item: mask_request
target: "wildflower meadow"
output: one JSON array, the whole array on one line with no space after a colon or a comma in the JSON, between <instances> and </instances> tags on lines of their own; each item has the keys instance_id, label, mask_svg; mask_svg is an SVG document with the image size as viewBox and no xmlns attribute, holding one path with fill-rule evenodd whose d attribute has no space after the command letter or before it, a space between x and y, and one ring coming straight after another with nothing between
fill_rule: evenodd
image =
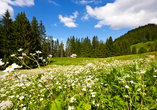
<instances>
[{"instance_id":1,"label":"wildflower meadow","mask_svg":"<svg viewBox=\"0 0 157 110\"><path fill-rule=\"evenodd\" d=\"M3 72L4 74L0 76L0 109L3 110L7 109L8 110L142 110L147 109L155 110L157 107L157 60L149 58L144 58L128 60L117 60L116 57L104 58L100 61L96 60L89 62L85 60L83 65L52 65L48 63L54 58L50 55L46 60L39 56L41 53L40 51L36 51L36 53L29 55L22 53L21 57L14 55L11 57L15 57L21 61L21 65L18 65L16 62L10 65L8 63L4 63L2 59L0 59L0 65L4 68ZM28 71L28 73L23 73L20 68L24 65L29 68L29 65L25 65L23 61L23 56L27 57L31 60L36 61L38 68L34 73ZM45 67L40 67L35 57L35 55L42 61ZM20 48L19 51L23 51Z\"/></svg>"}]
</instances>

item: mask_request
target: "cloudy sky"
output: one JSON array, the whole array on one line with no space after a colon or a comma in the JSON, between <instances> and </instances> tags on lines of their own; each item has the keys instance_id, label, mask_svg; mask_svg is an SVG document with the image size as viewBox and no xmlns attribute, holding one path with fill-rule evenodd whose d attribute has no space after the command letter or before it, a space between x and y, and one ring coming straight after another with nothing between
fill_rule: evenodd
<instances>
[{"instance_id":1,"label":"cloudy sky","mask_svg":"<svg viewBox=\"0 0 157 110\"><path fill-rule=\"evenodd\" d=\"M130 30L149 23L157 23L157 0L0 0L0 17L1 19L7 9L9 10L12 17L14 19L19 12L23 12L25 11L27 18L31 21L34 15L36 17L38 21L42 20L45 26L47 35L52 36L60 41L66 42L67 38L74 35L75 37L80 38L84 38L88 36L91 40L94 35L98 35L99 40L103 40L105 42L107 37L112 36L114 40L116 38L124 34L128 31Z\"/></svg>"}]
</instances>

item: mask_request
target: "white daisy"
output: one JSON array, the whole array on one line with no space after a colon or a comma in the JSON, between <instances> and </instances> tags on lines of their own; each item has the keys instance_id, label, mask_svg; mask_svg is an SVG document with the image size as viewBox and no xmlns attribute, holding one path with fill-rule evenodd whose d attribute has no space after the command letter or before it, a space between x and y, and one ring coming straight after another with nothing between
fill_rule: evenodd
<instances>
[{"instance_id":1,"label":"white daisy","mask_svg":"<svg viewBox=\"0 0 157 110\"><path fill-rule=\"evenodd\" d=\"M18 51L19 51L19 52L23 50L21 47Z\"/></svg>"},{"instance_id":2,"label":"white daisy","mask_svg":"<svg viewBox=\"0 0 157 110\"><path fill-rule=\"evenodd\" d=\"M124 87L128 89L130 87L127 85Z\"/></svg>"},{"instance_id":3,"label":"white daisy","mask_svg":"<svg viewBox=\"0 0 157 110\"><path fill-rule=\"evenodd\" d=\"M4 65L5 63L1 61L0 62L0 66Z\"/></svg>"}]
</instances>

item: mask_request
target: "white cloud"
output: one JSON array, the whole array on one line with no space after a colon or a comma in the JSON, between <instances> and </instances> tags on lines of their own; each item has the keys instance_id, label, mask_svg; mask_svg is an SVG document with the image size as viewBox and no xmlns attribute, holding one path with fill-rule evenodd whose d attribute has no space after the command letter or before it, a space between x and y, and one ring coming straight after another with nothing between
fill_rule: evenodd
<instances>
[{"instance_id":1,"label":"white cloud","mask_svg":"<svg viewBox=\"0 0 157 110\"><path fill-rule=\"evenodd\" d=\"M86 14L80 19L83 20L88 20L89 19L89 15L87 14Z\"/></svg>"},{"instance_id":2,"label":"white cloud","mask_svg":"<svg viewBox=\"0 0 157 110\"><path fill-rule=\"evenodd\" d=\"M97 24L93 27L97 28L101 28L104 25L110 25L112 29L129 28L133 28L150 23L156 23L157 25L157 9L156 11L157 1L155 0L121 0L117 0L113 3L108 3L104 6L100 7L95 7L94 10L91 6L87 5L86 7L87 13L90 17L94 17L95 19L99 20Z\"/></svg>"},{"instance_id":3,"label":"white cloud","mask_svg":"<svg viewBox=\"0 0 157 110\"><path fill-rule=\"evenodd\" d=\"M74 19L76 19L79 13L76 11L72 14L74 15L69 17L64 17L61 15L59 15L60 22L64 23L64 25L70 28L73 27L77 27L79 25L77 24L76 24Z\"/></svg>"},{"instance_id":4,"label":"white cloud","mask_svg":"<svg viewBox=\"0 0 157 110\"><path fill-rule=\"evenodd\" d=\"M4 15L7 9L8 9L12 18L14 15L14 11L11 5L16 6L22 6L20 7L25 6L30 6L34 5L34 0L13 0L15 1L9 0L0 0L0 18Z\"/></svg>"},{"instance_id":5,"label":"white cloud","mask_svg":"<svg viewBox=\"0 0 157 110\"><path fill-rule=\"evenodd\" d=\"M61 40L64 40L62 37Z\"/></svg>"},{"instance_id":6,"label":"white cloud","mask_svg":"<svg viewBox=\"0 0 157 110\"><path fill-rule=\"evenodd\" d=\"M49 3L53 3L54 5L58 6L60 5L55 2L50 0L49 1Z\"/></svg>"},{"instance_id":7,"label":"white cloud","mask_svg":"<svg viewBox=\"0 0 157 110\"><path fill-rule=\"evenodd\" d=\"M75 3L78 4L86 5L90 3L96 3L94 4L101 3L103 2L101 0L76 0Z\"/></svg>"}]
</instances>

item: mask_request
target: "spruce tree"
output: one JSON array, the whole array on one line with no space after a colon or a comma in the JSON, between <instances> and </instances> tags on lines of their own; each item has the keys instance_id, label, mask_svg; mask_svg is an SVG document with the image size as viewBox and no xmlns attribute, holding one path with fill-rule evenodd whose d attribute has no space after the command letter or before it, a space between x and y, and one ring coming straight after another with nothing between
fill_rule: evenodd
<instances>
[{"instance_id":1,"label":"spruce tree","mask_svg":"<svg viewBox=\"0 0 157 110\"><path fill-rule=\"evenodd\" d=\"M51 45L52 53L51 53L54 57L54 41L52 36L51 41Z\"/></svg>"},{"instance_id":2,"label":"spruce tree","mask_svg":"<svg viewBox=\"0 0 157 110\"><path fill-rule=\"evenodd\" d=\"M42 55L45 59L47 57L48 49L48 44L46 40L46 35L43 39L42 46Z\"/></svg>"},{"instance_id":3,"label":"spruce tree","mask_svg":"<svg viewBox=\"0 0 157 110\"><path fill-rule=\"evenodd\" d=\"M2 51L3 47L3 38L2 34L3 30L2 32L3 28L1 24L1 20L0 22L0 58L4 58L2 57L4 56Z\"/></svg>"},{"instance_id":4,"label":"spruce tree","mask_svg":"<svg viewBox=\"0 0 157 110\"><path fill-rule=\"evenodd\" d=\"M41 43L39 31L38 20L37 22L36 17L33 17L33 19L31 23L31 38L30 51L31 53L38 50L41 50Z\"/></svg>"},{"instance_id":5,"label":"spruce tree","mask_svg":"<svg viewBox=\"0 0 157 110\"><path fill-rule=\"evenodd\" d=\"M57 48L56 53L56 57L59 57L59 40L57 38L56 45L56 50Z\"/></svg>"},{"instance_id":6,"label":"spruce tree","mask_svg":"<svg viewBox=\"0 0 157 110\"><path fill-rule=\"evenodd\" d=\"M45 32L46 33L45 25L44 27L43 23L41 19L40 24L38 29L39 31L40 43L41 45L44 40L45 35L46 36Z\"/></svg>"},{"instance_id":7,"label":"spruce tree","mask_svg":"<svg viewBox=\"0 0 157 110\"><path fill-rule=\"evenodd\" d=\"M59 56L64 57L64 46L63 42L61 42L60 47L61 55Z\"/></svg>"},{"instance_id":8,"label":"spruce tree","mask_svg":"<svg viewBox=\"0 0 157 110\"><path fill-rule=\"evenodd\" d=\"M81 53L81 47L80 49L81 45L80 39L77 39L76 37L76 53L78 58L81 54L80 51Z\"/></svg>"},{"instance_id":9,"label":"spruce tree","mask_svg":"<svg viewBox=\"0 0 157 110\"><path fill-rule=\"evenodd\" d=\"M70 55L73 54L75 54L76 50L75 51L76 47L75 39L74 35L71 39L70 37Z\"/></svg>"},{"instance_id":10,"label":"spruce tree","mask_svg":"<svg viewBox=\"0 0 157 110\"><path fill-rule=\"evenodd\" d=\"M137 53L136 50L137 52L135 45L132 49L132 54L136 54Z\"/></svg>"},{"instance_id":11,"label":"spruce tree","mask_svg":"<svg viewBox=\"0 0 157 110\"><path fill-rule=\"evenodd\" d=\"M92 52L91 56L93 57L97 57L98 46L99 44L98 37L96 36L94 36L92 40L92 43L91 54Z\"/></svg>"},{"instance_id":12,"label":"spruce tree","mask_svg":"<svg viewBox=\"0 0 157 110\"><path fill-rule=\"evenodd\" d=\"M2 30L1 34L2 32L1 38L3 43L2 44L2 49L1 50L4 56L3 55L4 61L4 62L8 61L8 57L11 56L9 55L13 53L12 49L13 50L12 46L13 48L14 46L15 45L11 45L15 43L10 41L13 39L11 35L12 31L12 27L11 29L12 25L12 22L13 24L9 11L7 10L2 19L2 23L1 21L3 27Z\"/></svg>"},{"instance_id":13,"label":"spruce tree","mask_svg":"<svg viewBox=\"0 0 157 110\"><path fill-rule=\"evenodd\" d=\"M68 37L66 44L66 57L70 57L70 39Z\"/></svg>"},{"instance_id":14,"label":"spruce tree","mask_svg":"<svg viewBox=\"0 0 157 110\"><path fill-rule=\"evenodd\" d=\"M97 49L97 57L99 58L103 58L104 56L104 51L103 47L104 45L102 41L100 41Z\"/></svg>"}]
</instances>

